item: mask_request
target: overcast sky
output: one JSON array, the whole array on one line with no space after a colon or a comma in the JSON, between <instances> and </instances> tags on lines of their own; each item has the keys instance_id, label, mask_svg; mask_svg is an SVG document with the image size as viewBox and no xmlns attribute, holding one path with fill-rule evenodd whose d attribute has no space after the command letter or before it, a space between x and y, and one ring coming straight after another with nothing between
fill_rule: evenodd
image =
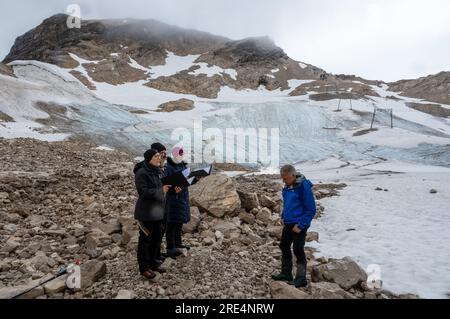
<instances>
[{"instance_id":1,"label":"overcast sky","mask_svg":"<svg viewBox=\"0 0 450 319\"><path fill-rule=\"evenodd\" d=\"M342 73L359 75L369 79L376 79L390 81L407 78L414 78L443 71L450 71L450 1L446 0L159 0L84 0L80 1L52 0L23 0L3 1L0 13L0 60L7 54L16 37L37 25L45 18L53 14L65 11L68 4L77 3L82 7L82 18L152 18L180 26L202 30L236 39L252 36L268 35L294 59L313 64L335 74Z\"/></svg>"}]
</instances>

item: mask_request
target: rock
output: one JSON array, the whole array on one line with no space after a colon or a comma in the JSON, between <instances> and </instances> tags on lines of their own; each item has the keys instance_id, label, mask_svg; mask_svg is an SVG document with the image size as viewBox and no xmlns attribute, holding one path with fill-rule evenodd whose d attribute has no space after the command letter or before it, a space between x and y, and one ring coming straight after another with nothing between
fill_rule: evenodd
<instances>
[{"instance_id":1,"label":"rock","mask_svg":"<svg viewBox=\"0 0 450 319\"><path fill-rule=\"evenodd\" d=\"M341 288L338 284L329 282L321 282L317 283L312 283L311 286L312 298L315 299L355 299L352 295Z\"/></svg>"},{"instance_id":2,"label":"rock","mask_svg":"<svg viewBox=\"0 0 450 319\"><path fill-rule=\"evenodd\" d=\"M365 271L355 262L349 257L345 257L344 259L330 259L329 263L325 264L318 265L313 267L311 276L313 282L320 282L322 281L333 282L337 284L341 287L346 290L356 286L362 282L367 281L367 275Z\"/></svg>"},{"instance_id":3,"label":"rock","mask_svg":"<svg viewBox=\"0 0 450 319\"><path fill-rule=\"evenodd\" d=\"M89 287L94 283L96 282L106 274L106 264L103 262L95 260L91 260L81 265L81 289L85 289Z\"/></svg>"},{"instance_id":4,"label":"rock","mask_svg":"<svg viewBox=\"0 0 450 319\"><path fill-rule=\"evenodd\" d=\"M94 225L94 227L99 229L104 233L108 235L116 234L121 232L121 226L118 220L114 220L116 221L112 221L109 223L98 223Z\"/></svg>"},{"instance_id":5,"label":"rock","mask_svg":"<svg viewBox=\"0 0 450 319\"><path fill-rule=\"evenodd\" d=\"M18 242L18 238L16 238L12 237L8 239L5 244L2 248L1 252L11 253L15 251L19 246L20 248L20 243Z\"/></svg>"},{"instance_id":6,"label":"rock","mask_svg":"<svg viewBox=\"0 0 450 319\"><path fill-rule=\"evenodd\" d=\"M259 196L259 200L260 204L262 207L266 207L272 210L273 209L275 208L277 204L276 201L272 200L271 198L266 195L263 194Z\"/></svg>"},{"instance_id":7,"label":"rock","mask_svg":"<svg viewBox=\"0 0 450 319\"><path fill-rule=\"evenodd\" d=\"M379 187L375 188L375 191L383 191L383 189Z\"/></svg>"},{"instance_id":8,"label":"rock","mask_svg":"<svg viewBox=\"0 0 450 319\"><path fill-rule=\"evenodd\" d=\"M244 211L239 214L239 218L245 223L251 225L253 225L255 222L255 216L253 214L249 213L248 213Z\"/></svg>"},{"instance_id":9,"label":"rock","mask_svg":"<svg viewBox=\"0 0 450 319\"><path fill-rule=\"evenodd\" d=\"M317 232L307 232L306 240L307 242L311 242L316 241L314 242L319 242L319 233Z\"/></svg>"},{"instance_id":10,"label":"rock","mask_svg":"<svg viewBox=\"0 0 450 319\"><path fill-rule=\"evenodd\" d=\"M40 270L44 272L50 271L49 267L52 268L56 265L56 263L52 258L48 257L47 256L45 252L41 251L40 251L35 254L35 256L28 261L30 265L34 267L35 269Z\"/></svg>"},{"instance_id":11,"label":"rock","mask_svg":"<svg viewBox=\"0 0 450 319\"><path fill-rule=\"evenodd\" d=\"M207 245L211 245L215 243L215 239L216 237L215 233L210 230L205 230L200 234L200 238L201 236L203 242Z\"/></svg>"},{"instance_id":12,"label":"rock","mask_svg":"<svg viewBox=\"0 0 450 319\"><path fill-rule=\"evenodd\" d=\"M13 224L7 224L3 226L3 228L6 232L10 234L14 234L17 230L17 225Z\"/></svg>"},{"instance_id":13,"label":"rock","mask_svg":"<svg viewBox=\"0 0 450 319\"><path fill-rule=\"evenodd\" d=\"M237 192L241 201L241 207L249 211L253 210L252 209L260 207L259 201L258 197L256 193L249 193L242 191L238 190Z\"/></svg>"},{"instance_id":14,"label":"rock","mask_svg":"<svg viewBox=\"0 0 450 319\"><path fill-rule=\"evenodd\" d=\"M241 202L234 183L233 180L224 175L212 175L204 178L195 185L191 187L190 194L191 204L197 207L201 210L215 217L220 218L234 213L241 208Z\"/></svg>"},{"instance_id":15,"label":"rock","mask_svg":"<svg viewBox=\"0 0 450 319\"><path fill-rule=\"evenodd\" d=\"M363 298L366 299L377 299L377 294L375 292L367 291L363 293L365 294L364 295Z\"/></svg>"},{"instance_id":16,"label":"rock","mask_svg":"<svg viewBox=\"0 0 450 319\"><path fill-rule=\"evenodd\" d=\"M159 105L158 108L157 112L168 112L168 113L176 111L188 111L194 109L194 101L187 99L183 98L176 101L172 101Z\"/></svg>"},{"instance_id":17,"label":"rock","mask_svg":"<svg viewBox=\"0 0 450 319\"><path fill-rule=\"evenodd\" d=\"M200 226L201 217L199 209L196 207L192 206L190 209L191 217L191 219L189 223L183 225L183 232L186 233L195 233L198 229L199 224Z\"/></svg>"},{"instance_id":18,"label":"rock","mask_svg":"<svg viewBox=\"0 0 450 319\"><path fill-rule=\"evenodd\" d=\"M112 238L100 230L98 229L94 229L93 232L89 233L86 237L85 248L86 248L86 252L91 258L95 258L101 255L103 249L102 248L112 243Z\"/></svg>"},{"instance_id":19,"label":"rock","mask_svg":"<svg viewBox=\"0 0 450 319\"><path fill-rule=\"evenodd\" d=\"M119 219L119 223L121 224L122 234L122 240L121 244L124 246L134 242L137 242L139 234L139 229L138 225L132 216L121 216Z\"/></svg>"},{"instance_id":20,"label":"rock","mask_svg":"<svg viewBox=\"0 0 450 319\"><path fill-rule=\"evenodd\" d=\"M211 226L212 230L221 232L225 237L226 238L230 238L239 236L241 233L241 231L239 227L239 221L236 221L218 220Z\"/></svg>"},{"instance_id":21,"label":"rock","mask_svg":"<svg viewBox=\"0 0 450 319\"><path fill-rule=\"evenodd\" d=\"M273 299L309 299L310 297L307 293L288 284L289 283L281 282L274 281L270 283L270 291Z\"/></svg>"},{"instance_id":22,"label":"rock","mask_svg":"<svg viewBox=\"0 0 450 319\"><path fill-rule=\"evenodd\" d=\"M431 189L430 192L430 194L436 194L439 192L435 189Z\"/></svg>"},{"instance_id":23,"label":"rock","mask_svg":"<svg viewBox=\"0 0 450 319\"><path fill-rule=\"evenodd\" d=\"M271 210L265 207L261 209L256 216L256 219L263 222L267 224L267 223L271 221L272 215Z\"/></svg>"},{"instance_id":24,"label":"rock","mask_svg":"<svg viewBox=\"0 0 450 319\"><path fill-rule=\"evenodd\" d=\"M123 289L119 291L115 299L120 299L124 300L129 299L134 299L135 297L135 296L134 292L130 290L125 290Z\"/></svg>"},{"instance_id":25,"label":"rock","mask_svg":"<svg viewBox=\"0 0 450 319\"><path fill-rule=\"evenodd\" d=\"M271 226L267 228L267 231L272 238L277 238L275 239L281 240L283 228L283 226Z\"/></svg>"},{"instance_id":26,"label":"rock","mask_svg":"<svg viewBox=\"0 0 450 319\"><path fill-rule=\"evenodd\" d=\"M51 296L64 291L66 288L66 276L62 276L64 277L58 278L44 285L44 288L45 294Z\"/></svg>"}]
</instances>

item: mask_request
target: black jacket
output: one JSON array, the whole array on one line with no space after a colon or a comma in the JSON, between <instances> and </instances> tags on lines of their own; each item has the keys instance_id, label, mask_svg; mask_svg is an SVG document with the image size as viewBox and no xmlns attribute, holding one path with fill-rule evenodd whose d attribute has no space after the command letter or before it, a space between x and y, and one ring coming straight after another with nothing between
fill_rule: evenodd
<instances>
[{"instance_id":1,"label":"black jacket","mask_svg":"<svg viewBox=\"0 0 450 319\"><path fill-rule=\"evenodd\" d=\"M185 224L189 222L191 218L190 213L189 195L189 191L186 186L178 195L173 188L170 189L167 195L166 209L167 213L167 221L171 223L181 223ZM176 164L170 156L167 160L167 166L166 171L167 177L178 172L184 170L188 167L184 162Z\"/></svg>"},{"instance_id":2,"label":"black jacket","mask_svg":"<svg viewBox=\"0 0 450 319\"><path fill-rule=\"evenodd\" d=\"M135 166L134 172L135 174L135 184L139 196L135 208L135 219L140 221L147 222L161 221L164 219L165 203L165 195L163 191L163 186L160 179L161 173L161 169L146 162L141 162Z\"/></svg>"}]
</instances>

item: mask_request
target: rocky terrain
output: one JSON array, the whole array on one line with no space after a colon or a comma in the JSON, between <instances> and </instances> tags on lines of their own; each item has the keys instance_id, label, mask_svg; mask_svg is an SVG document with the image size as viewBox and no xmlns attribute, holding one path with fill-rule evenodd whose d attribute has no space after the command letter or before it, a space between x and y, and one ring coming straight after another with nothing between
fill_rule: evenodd
<instances>
[{"instance_id":1,"label":"rocky terrain","mask_svg":"<svg viewBox=\"0 0 450 319\"><path fill-rule=\"evenodd\" d=\"M401 92L401 95L411 97L427 100L431 102L446 104L450 104L450 72L441 72L435 75L431 75L417 79L407 80L403 80L389 84L390 91Z\"/></svg>"},{"instance_id":2,"label":"rocky terrain","mask_svg":"<svg viewBox=\"0 0 450 319\"><path fill-rule=\"evenodd\" d=\"M276 176L245 176L230 178L218 172L191 188L192 221L184 227L185 241L193 248L175 260L167 260L164 265L169 271L150 282L143 280L138 274L136 260L137 228L132 216L136 195L132 170L134 164L133 157L125 153L101 150L92 145L73 140L55 143L41 142L29 139L0 140L0 298L9 298L55 273L59 267L78 261L81 265L82 288L74 292L66 288L64 276L26 294L23 298L267 298L380 298L416 298L412 295L397 296L385 290L370 290L367 286L367 274L350 258L339 260L315 258L313 248L307 248L311 285L306 289L296 289L284 283L273 282L269 276L280 268L280 251L278 247L281 231L279 215L282 203L280 196L281 185ZM339 190L347 186L343 184L320 184L314 187L319 209L316 219L328 212L320 204L321 199L339 195ZM308 235L308 241L319 241L319 234L312 232Z\"/></svg>"}]
</instances>

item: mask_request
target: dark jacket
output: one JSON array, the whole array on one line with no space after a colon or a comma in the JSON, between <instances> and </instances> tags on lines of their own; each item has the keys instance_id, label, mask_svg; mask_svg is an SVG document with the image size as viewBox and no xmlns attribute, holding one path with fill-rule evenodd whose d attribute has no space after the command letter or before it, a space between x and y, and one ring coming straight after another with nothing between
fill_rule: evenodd
<instances>
[{"instance_id":1,"label":"dark jacket","mask_svg":"<svg viewBox=\"0 0 450 319\"><path fill-rule=\"evenodd\" d=\"M284 206L282 214L282 219L285 224L297 224L302 229L308 229L316 213L316 207L315 200L312 188L313 184L302 175L297 178L296 182L293 186L284 188L282 193L283 197Z\"/></svg>"},{"instance_id":2,"label":"dark jacket","mask_svg":"<svg viewBox=\"0 0 450 319\"><path fill-rule=\"evenodd\" d=\"M141 162L135 166L134 171L136 188L139 196L135 207L135 219L141 221L148 222L161 221L164 219L165 205L165 195L163 191L163 186L160 179L161 169L146 162Z\"/></svg>"},{"instance_id":3,"label":"dark jacket","mask_svg":"<svg viewBox=\"0 0 450 319\"><path fill-rule=\"evenodd\" d=\"M180 223L187 224L190 220L190 216L189 191L186 186L178 195L172 187L167 194L167 205L166 209L167 213L167 221L171 223ZM167 160L167 165L165 174L168 176L172 175L180 171L187 169L187 164L183 162L177 165L170 157Z\"/></svg>"}]
</instances>

